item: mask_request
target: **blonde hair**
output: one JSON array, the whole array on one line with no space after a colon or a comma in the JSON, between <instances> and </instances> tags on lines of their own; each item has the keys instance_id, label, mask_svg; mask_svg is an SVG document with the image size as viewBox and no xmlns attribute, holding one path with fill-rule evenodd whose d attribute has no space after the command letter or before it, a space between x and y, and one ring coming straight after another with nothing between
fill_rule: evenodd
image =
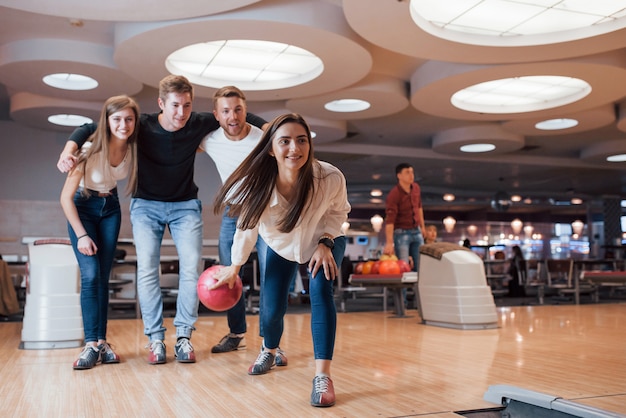
<instances>
[{"instance_id":1,"label":"blonde hair","mask_svg":"<svg viewBox=\"0 0 626 418\"><path fill-rule=\"evenodd\" d=\"M126 189L127 194L134 194L137 187L137 140L139 129L139 124L140 112L138 104L131 97L124 95L110 97L105 102L101 111L96 131L86 140L92 144L85 152L79 152L76 167L83 165L92 155L101 152L108 157L102 160L102 171L106 170L105 164L108 163L109 148L109 144L111 137L111 131L108 119L110 115L124 109L131 109L135 117L135 124L133 133L127 140L130 156L130 165L129 176ZM86 189L82 193L87 194Z\"/></svg>"}]
</instances>

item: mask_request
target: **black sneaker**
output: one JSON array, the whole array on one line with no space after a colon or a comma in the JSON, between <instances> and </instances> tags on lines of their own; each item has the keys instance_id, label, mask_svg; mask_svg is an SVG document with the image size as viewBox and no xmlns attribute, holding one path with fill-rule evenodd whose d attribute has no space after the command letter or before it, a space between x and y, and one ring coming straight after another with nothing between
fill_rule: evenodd
<instances>
[{"instance_id":1,"label":"black sneaker","mask_svg":"<svg viewBox=\"0 0 626 418\"><path fill-rule=\"evenodd\" d=\"M161 364L166 363L166 348L164 343L160 340L154 340L149 343L146 347L150 350L148 361L149 364Z\"/></svg>"},{"instance_id":2,"label":"black sneaker","mask_svg":"<svg viewBox=\"0 0 626 418\"><path fill-rule=\"evenodd\" d=\"M112 364L120 362L120 357L114 352L109 344L106 342L97 346L100 352L100 358L102 364Z\"/></svg>"},{"instance_id":3,"label":"black sneaker","mask_svg":"<svg viewBox=\"0 0 626 418\"><path fill-rule=\"evenodd\" d=\"M274 365L275 356L271 353L261 349L261 351L254 363L250 367L248 371L248 375L258 375L267 373Z\"/></svg>"},{"instance_id":4,"label":"black sneaker","mask_svg":"<svg viewBox=\"0 0 626 418\"><path fill-rule=\"evenodd\" d=\"M223 353L237 350L246 348L246 345L244 337L238 337L234 334L230 333L222 338L218 344L212 347L211 352L214 353Z\"/></svg>"},{"instance_id":5,"label":"black sneaker","mask_svg":"<svg viewBox=\"0 0 626 418\"><path fill-rule=\"evenodd\" d=\"M175 357L178 362L187 363L195 363L196 360L194 350L189 339L184 337L179 338L175 346Z\"/></svg>"},{"instance_id":6,"label":"black sneaker","mask_svg":"<svg viewBox=\"0 0 626 418\"><path fill-rule=\"evenodd\" d=\"M95 346L86 345L80 354L78 359L73 363L73 369L78 370L90 369L94 367L100 359L100 350Z\"/></svg>"}]
</instances>

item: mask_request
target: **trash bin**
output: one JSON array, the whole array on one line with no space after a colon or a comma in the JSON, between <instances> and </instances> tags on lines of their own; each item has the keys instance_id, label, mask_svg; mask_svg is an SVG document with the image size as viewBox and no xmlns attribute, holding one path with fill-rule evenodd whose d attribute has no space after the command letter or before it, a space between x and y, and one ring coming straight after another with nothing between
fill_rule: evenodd
<instances>
[{"instance_id":1,"label":"trash bin","mask_svg":"<svg viewBox=\"0 0 626 418\"><path fill-rule=\"evenodd\" d=\"M497 317L496 308L491 289L487 283L482 259L472 251L458 245L449 243L435 243L421 246L418 281L418 287L419 312L425 324L452 328L467 329L474 329L497 328Z\"/></svg>"},{"instance_id":2,"label":"trash bin","mask_svg":"<svg viewBox=\"0 0 626 418\"><path fill-rule=\"evenodd\" d=\"M69 240L48 239L35 241L29 244L29 255L27 284L20 349L39 349L72 348L82 346L84 337L80 299L80 274L77 262Z\"/></svg>"}]
</instances>

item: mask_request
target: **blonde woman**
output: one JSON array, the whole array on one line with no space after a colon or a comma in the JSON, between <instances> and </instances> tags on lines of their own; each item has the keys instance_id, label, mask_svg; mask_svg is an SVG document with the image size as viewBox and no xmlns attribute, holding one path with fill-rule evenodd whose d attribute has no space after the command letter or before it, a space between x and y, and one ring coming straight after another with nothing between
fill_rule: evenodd
<instances>
[{"instance_id":1,"label":"blonde woman","mask_svg":"<svg viewBox=\"0 0 626 418\"><path fill-rule=\"evenodd\" d=\"M120 358L107 342L107 330L109 294L109 280L121 223L121 213L117 189L117 181L129 177L126 190L131 194L136 186L136 174L137 170L136 147L139 117L139 107L133 99L127 96L116 96L108 99L103 106L97 128L80 150L75 167L68 174L59 199L68 222L69 236L80 268L81 282L80 297L83 321L85 346L72 367L77 370L90 369L100 362L104 364L120 362Z\"/></svg>"}]
</instances>

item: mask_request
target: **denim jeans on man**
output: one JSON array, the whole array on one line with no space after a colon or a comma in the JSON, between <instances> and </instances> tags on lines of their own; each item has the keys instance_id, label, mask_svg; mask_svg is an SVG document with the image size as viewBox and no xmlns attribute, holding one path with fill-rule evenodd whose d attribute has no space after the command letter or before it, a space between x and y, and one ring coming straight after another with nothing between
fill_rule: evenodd
<instances>
[{"instance_id":1,"label":"denim jeans on man","mask_svg":"<svg viewBox=\"0 0 626 418\"><path fill-rule=\"evenodd\" d=\"M132 198L130 208L131 221L137 256L137 289L144 325L144 332L151 341L164 339L166 329L163 324L163 305L159 277L161 245L166 226L168 227L177 250L179 261L179 285L174 322L176 329L176 337L190 337L198 317L198 306L197 283L200 273L202 258L202 206L199 199L177 202L166 202Z\"/></svg>"},{"instance_id":2,"label":"denim jeans on man","mask_svg":"<svg viewBox=\"0 0 626 418\"><path fill-rule=\"evenodd\" d=\"M275 253L263 240L259 238L257 245L259 260L263 259L260 265L263 270L261 274L262 279L261 290L260 322L262 326L265 348L278 348L283 332L284 318L288 303L288 295L291 282L299 267L298 263L287 260ZM311 306L311 327L313 340L315 359L323 359L332 360L334 348L336 329L336 310L333 291L334 281L325 279L323 268L321 268L315 277L309 280L309 286ZM335 238L335 244L332 253L338 268L341 264L345 251L345 236Z\"/></svg>"},{"instance_id":3,"label":"denim jeans on man","mask_svg":"<svg viewBox=\"0 0 626 418\"><path fill-rule=\"evenodd\" d=\"M221 222L218 246L219 258L220 265L230 266L231 262L231 250L236 229L237 218L228 216L228 206L224 211ZM227 318L230 331L235 334L244 334L247 330L245 312L245 297L242 291L242 296L234 307L227 311ZM243 270L239 275L243 277Z\"/></svg>"},{"instance_id":4,"label":"denim jeans on man","mask_svg":"<svg viewBox=\"0 0 626 418\"><path fill-rule=\"evenodd\" d=\"M423 236L419 227L412 229L394 229L394 243L396 256L401 259L409 263L409 256L413 259L413 271L419 271L419 248L424 242Z\"/></svg>"},{"instance_id":5,"label":"denim jeans on man","mask_svg":"<svg viewBox=\"0 0 626 418\"><path fill-rule=\"evenodd\" d=\"M107 197L90 196L86 197L82 195L79 188L74 197L74 202L80 219L87 233L99 249L95 255L89 256L80 253L77 248L77 236L68 222L68 229L69 235L79 266L81 278L81 287L80 296L85 342L95 342L101 339L106 339L109 296L109 278L111 271L121 223L121 214L118 195L115 193Z\"/></svg>"}]
</instances>

